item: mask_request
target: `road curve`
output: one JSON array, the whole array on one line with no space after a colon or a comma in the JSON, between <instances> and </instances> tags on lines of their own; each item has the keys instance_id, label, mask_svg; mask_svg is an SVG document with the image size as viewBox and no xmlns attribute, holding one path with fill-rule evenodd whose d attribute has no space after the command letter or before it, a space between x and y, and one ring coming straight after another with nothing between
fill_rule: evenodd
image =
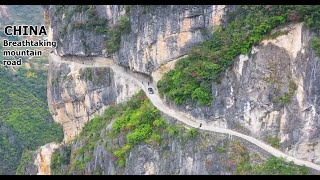
<instances>
[{"instance_id":1,"label":"road curve","mask_svg":"<svg viewBox=\"0 0 320 180\"><path fill-rule=\"evenodd\" d=\"M209 124L202 120L198 119L192 119L180 112L172 109L165 105L159 95L156 87L151 81L149 86L146 86L147 83L142 84L142 82L147 82L148 80L143 76L138 74L131 71L127 71L122 67L113 63L113 59L103 58L101 57L93 58L89 61L73 62L75 61L67 61L60 57L52 53L49 56L49 60L58 63L62 63L71 64L80 67L110 67L114 71L133 81L135 83L140 86L155 107L159 110L183 123L195 128L214 132L226 134L238 137L248 141L257 146L276 157L283 158L288 162L293 162L294 164L304 166L320 171L320 165L313 163L309 161L302 160L288 155L277 149L276 149L262 141L250 136L228 129L219 127L215 127ZM148 94L148 87L152 87L154 91L154 94ZM200 122L203 124L199 127Z\"/></svg>"}]
</instances>

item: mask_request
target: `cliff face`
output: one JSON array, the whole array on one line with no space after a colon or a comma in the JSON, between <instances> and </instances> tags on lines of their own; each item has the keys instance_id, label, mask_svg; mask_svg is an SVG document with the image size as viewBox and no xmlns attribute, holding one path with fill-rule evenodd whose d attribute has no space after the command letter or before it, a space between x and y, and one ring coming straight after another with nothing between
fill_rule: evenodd
<instances>
[{"instance_id":1,"label":"cliff face","mask_svg":"<svg viewBox=\"0 0 320 180\"><path fill-rule=\"evenodd\" d=\"M59 164L59 168L55 170L55 174L85 174L108 175L126 174L127 175L155 175L168 174L174 175L217 174L223 174L221 175L236 174L238 164L240 167L242 156L250 157L247 163L255 165L264 161L269 157L268 153L249 143L235 138L231 138L226 135L215 133L202 131L194 138L188 138L183 135L178 135L172 138L165 133L161 136L162 138L159 144L145 143L138 145L131 149L128 156L125 161L125 166L122 167L117 164L117 158L110 150L123 145L126 137L122 136L110 138L109 136L113 122L112 120L101 132L95 132L99 138L92 149L87 151L81 156L78 152L86 148L90 139L80 138L77 139L66 147L62 147L57 151L66 163ZM177 125L174 119L166 117L166 121L173 125ZM83 166L79 165L84 162Z\"/></svg>"},{"instance_id":2,"label":"cliff face","mask_svg":"<svg viewBox=\"0 0 320 180\"><path fill-rule=\"evenodd\" d=\"M203 118L220 126L238 130L251 135L259 139L268 140L272 136L279 140L281 144L280 148L287 153L302 159L320 163L320 131L319 124L320 116L319 91L320 87L319 78L319 58L315 54L311 47L311 32L302 24L294 24L285 27L279 30L288 33L274 39L264 40L258 45L252 48L252 52L247 55L240 55L233 65L225 74L221 84L213 84L212 89L214 101L210 107L199 107L195 105L181 106L177 107L171 103L172 106L188 113L195 117Z\"/></svg>"},{"instance_id":3,"label":"cliff face","mask_svg":"<svg viewBox=\"0 0 320 180\"><path fill-rule=\"evenodd\" d=\"M112 54L114 61L120 65L129 67L134 70L149 74L161 65L177 58L187 53L191 47L205 40L211 34L213 27L224 23L224 17L225 13L228 9L225 5L197 6L179 6L175 5L161 6L134 6L130 7L105 5L106 6L95 6L95 10L99 18L103 19L107 19L108 24L105 28L111 28L118 24L121 16L127 17L130 21L131 26L129 33L121 37L121 41L119 49L116 53ZM61 11L55 6L50 6L49 11L51 19L51 26L53 29L53 39L61 43L57 50L59 55L75 55L79 56L92 55L107 55L106 41L109 35L100 35L94 32L94 29L86 30L76 28L71 30L73 24L89 23L88 15L80 11L73 14L69 14L73 12L71 7ZM72 16L71 20L67 21L67 16Z\"/></svg>"},{"instance_id":4,"label":"cliff face","mask_svg":"<svg viewBox=\"0 0 320 180\"><path fill-rule=\"evenodd\" d=\"M74 64L70 64L62 62L58 63L51 58L49 67L48 86L48 101L51 112L55 121L63 125L64 133L64 141L69 141L70 140L81 131L86 122L87 122L96 115L101 115L107 106L116 103L128 100L129 97L136 93L139 88L128 80L115 73L109 67L81 67ZM80 59L64 58L67 61L75 61ZM84 58L80 58L84 61L90 61L90 59Z\"/></svg>"},{"instance_id":5,"label":"cliff face","mask_svg":"<svg viewBox=\"0 0 320 180\"><path fill-rule=\"evenodd\" d=\"M200 107L191 103L184 106L177 106L168 101L167 104L173 108L209 122L215 125L235 130L275 144L280 143L281 150L295 157L314 162L320 163L320 131L319 120L320 108L319 97L320 83L319 58L315 56L310 44L311 32L302 24L291 24L279 30L284 32L276 38L265 40L252 48L252 52L247 55L240 55L225 73L221 83L212 85L212 95L215 99L210 107ZM103 56L112 57L113 61L119 65L127 67L134 71L152 75L154 81L159 80L163 74L173 67L175 59L185 55L191 47L205 40L210 34L214 26L224 24L224 15L228 8L224 6L159 6L147 8L140 6L135 6L130 9L120 6L108 6L95 6L95 10L100 19L107 19L109 23L104 27L111 29L117 25L121 16L127 16L131 24L129 33L121 36L119 50L111 54L107 54L108 48L106 42L108 34L98 34L93 31L84 28L69 30L72 23L76 22L82 24L88 21L89 17L84 13L67 14L68 10L58 11L56 6L49 6L52 35L53 40L60 42L57 52L66 61L90 61L90 58L83 56ZM64 129L66 142L72 140L95 114L101 114L108 105L125 101L140 89L130 81L106 67L82 67L71 63L59 62L52 60L50 64L48 87L48 96L49 106L55 120L63 125ZM164 156L164 151L146 145L142 145L133 150L127 160L128 166L124 169L117 169L109 160L112 156L96 144L94 151L95 160L89 162L84 171L86 173L93 173L100 170L96 167L101 167L104 174L157 174L173 172L179 174L226 174L231 173L221 169L212 170L204 170L206 154L196 148L199 144L192 142L185 151L178 142L171 139L169 141L173 157ZM180 159L178 165L168 160L176 156ZM133 166L138 161L140 166ZM80 148L79 144L73 148ZM219 165L223 161L217 160ZM71 22L66 20L68 16Z\"/></svg>"},{"instance_id":6,"label":"cliff face","mask_svg":"<svg viewBox=\"0 0 320 180\"><path fill-rule=\"evenodd\" d=\"M150 74L162 64L175 59L186 54L191 47L205 40L210 34L214 26L222 24L224 15L227 10L226 6L134 6L129 9L124 6L94 6L95 12L100 20L107 19L107 25L103 28L107 29L119 24L119 17L126 16L129 18L131 26L129 34L121 36L120 49L112 55L114 62L122 66L128 67L133 71L138 71L143 73ZM48 101L50 110L56 122L62 124L64 128L65 141L71 140L74 136L80 132L85 123L95 115L103 112L107 105L120 102L125 100L135 93L138 88L133 84L115 73L109 68L80 68L71 64L58 63L55 61L50 61L48 83ZM50 6L46 8L49 13L50 24L49 39L56 41L59 43L56 53L63 57L65 61L91 61L85 56L107 56L106 40L108 37L95 32L95 30L86 28L76 28L78 24L88 23L90 19L87 14L79 10L75 6L66 7Z\"/></svg>"}]
</instances>

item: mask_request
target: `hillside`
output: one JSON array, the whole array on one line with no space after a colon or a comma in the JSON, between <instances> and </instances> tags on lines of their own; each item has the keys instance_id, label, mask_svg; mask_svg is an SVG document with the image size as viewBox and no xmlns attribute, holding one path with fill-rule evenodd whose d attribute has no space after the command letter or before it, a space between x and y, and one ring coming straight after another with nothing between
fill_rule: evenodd
<instances>
[{"instance_id":1,"label":"hillside","mask_svg":"<svg viewBox=\"0 0 320 180\"><path fill-rule=\"evenodd\" d=\"M316 5L117 5L49 5L44 7L48 28L50 32L49 40L57 41L58 47L48 55L49 64L47 77L35 68L18 72L18 76L11 78L25 80L24 86L39 90L27 96L35 102L29 112L35 110L43 117L49 117L48 112L37 108L43 102L47 103L52 119L63 127L63 139L60 131L53 127L52 120L42 121L34 119L37 123L21 127L19 123L24 121L17 113L27 117L35 114L26 114L11 107L4 110L3 126L16 128L2 132L12 133L17 130L17 143L31 151L24 151L16 174L66 174L71 175L104 174L156 174L223 174L279 174L283 175L304 174L320 174L320 70L319 66L320 46L320 6ZM37 131L28 132L41 126L46 126L53 131L50 136L43 137L39 149L18 140L23 136L31 142L34 136L40 136ZM10 95L8 88L3 104L9 97L20 105L22 97ZM44 89L36 87L36 83L44 84L47 78L47 97L43 96ZM20 154L18 152L6 150L12 154ZM5 149L12 149L10 143ZM9 140L5 141L1 144L8 144Z\"/></svg>"},{"instance_id":2,"label":"hillside","mask_svg":"<svg viewBox=\"0 0 320 180\"><path fill-rule=\"evenodd\" d=\"M34 150L39 146L54 141L60 142L62 138L62 132L61 127L54 122L48 110L46 99L46 71L39 72L30 70L29 71L21 70L18 75L14 75L7 70L1 67L0 70L0 82L1 86L0 93L0 121L1 127L0 131L1 135L0 152L1 153L0 160L0 174L15 174L16 169L23 151L28 150Z\"/></svg>"}]
</instances>

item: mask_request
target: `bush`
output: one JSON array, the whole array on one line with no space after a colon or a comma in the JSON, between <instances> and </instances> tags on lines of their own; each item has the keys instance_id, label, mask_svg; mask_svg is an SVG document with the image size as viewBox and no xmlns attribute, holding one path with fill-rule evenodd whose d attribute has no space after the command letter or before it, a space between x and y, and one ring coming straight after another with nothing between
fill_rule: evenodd
<instances>
[{"instance_id":1,"label":"bush","mask_svg":"<svg viewBox=\"0 0 320 180\"><path fill-rule=\"evenodd\" d=\"M131 133L127 135L127 139L129 143L133 144L137 144L143 141L148 139L152 133L152 130L150 125L142 125L142 126L136 129Z\"/></svg>"},{"instance_id":2,"label":"bush","mask_svg":"<svg viewBox=\"0 0 320 180\"><path fill-rule=\"evenodd\" d=\"M162 118L158 119L156 119L153 123L154 126L157 127L166 127L167 125L166 121Z\"/></svg>"},{"instance_id":3,"label":"bush","mask_svg":"<svg viewBox=\"0 0 320 180\"><path fill-rule=\"evenodd\" d=\"M187 132L187 137L192 139L196 137L197 137L197 136L199 133L198 129L194 128L190 128Z\"/></svg>"},{"instance_id":4,"label":"bush","mask_svg":"<svg viewBox=\"0 0 320 180\"><path fill-rule=\"evenodd\" d=\"M51 164L50 166L52 170L53 174L58 174L58 173L60 170L63 163L63 159L62 155L61 155L59 150L57 150L53 152L51 159Z\"/></svg>"},{"instance_id":5,"label":"bush","mask_svg":"<svg viewBox=\"0 0 320 180\"><path fill-rule=\"evenodd\" d=\"M53 152L51 158L51 165L50 165L52 173L56 175L58 174L62 174L62 168L64 165L68 165L70 164L71 146L69 145L63 145L58 149Z\"/></svg>"},{"instance_id":6,"label":"bush","mask_svg":"<svg viewBox=\"0 0 320 180\"><path fill-rule=\"evenodd\" d=\"M33 160L34 156L33 158L34 155L32 151L24 151L21 157L19 164L17 168L16 174L19 175L23 175L25 172L26 168L27 168L33 165L33 162L34 158Z\"/></svg>"},{"instance_id":7,"label":"bush","mask_svg":"<svg viewBox=\"0 0 320 180\"><path fill-rule=\"evenodd\" d=\"M174 126L170 125L166 128L167 133L168 131L169 136L174 136L178 134L179 132L178 128Z\"/></svg>"},{"instance_id":8,"label":"bush","mask_svg":"<svg viewBox=\"0 0 320 180\"><path fill-rule=\"evenodd\" d=\"M161 136L158 134L154 132L153 132L149 140L149 142L154 143L159 143L161 139Z\"/></svg>"},{"instance_id":9,"label":"bush","mask_svg":"<svg viewBox=\"0 0 320 180\"><path fill-rule=\"evenodd\" d=\"M131 30L130 21L126 16L121 16L119 19L119 24L115 26L112 30L109 31L108 38L106 42L108 53L113 53L117 51L120 47L121 37L122 35L130 33Z\"/></svg>"},{"instance_id":10,"label":"bush","mask_svg":"<svg viewBox=\"0 0 320 180\"><path fill-rule=\"evenodd\" d=\"M311 46L312 44L312 47L314 50L317 56L320 57L320 39L318 38L313 38L312 41Z\"/></svg>"},{"instance_id":11,"label":"bush","mask_svg":"<svg viewBox=\"0 0 320 180\"><path fill-rule=\"evenodd\" d=\"M275 148L280 148L280 141L278 137L269 135L268 137L267 135L267 142L270 144Z\"/></svg>"},{"instance_id":12,"label":"bush","mask_svg":"<svg viewBox=\"0 0 320 180\"><path fill-rule=\"evenodd\" d=\"M219 153L223 153L227 152L227 148L224 146L218 146L217 148L216 146L216 151Z\"/></svg>"},{"instance_id":13,"label":"bush","mask_svg":"<svg viewBox=\"0 0 320 180\"><path fill-rule=\"evenodd\" d=\"M290 163L285 162L283 159L274 157L272 157L267 160L267 161L262 163L255 166L254 165L251 173L257 175L305 175L309 174L310 170L307 168L303 166L298 166L293 164L292 162Z\"/></svg>"},{"instance_id":14,"label":"bush","mask_svg":"<svg viewBox=\"0 0 320 180\"><path fill-rule=\"evenodd\" d=\"M279 97L278 100L281 104L285 105L289 103L290 103L291 100L294 94L296 89L297 89L297 87L293 80L290 80L289 85L289 92L284 94L284 95Z\"/></svg>"}]
</instances>

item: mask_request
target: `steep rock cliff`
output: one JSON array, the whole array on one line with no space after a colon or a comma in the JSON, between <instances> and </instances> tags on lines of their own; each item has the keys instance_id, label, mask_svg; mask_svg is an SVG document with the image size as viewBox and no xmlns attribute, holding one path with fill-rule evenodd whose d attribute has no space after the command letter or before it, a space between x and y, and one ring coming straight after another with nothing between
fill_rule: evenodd
<instances>
[{"instance_id":1,"label":"steep rock cliff","mask_svg":"<svg viewBox=\"0 0 320 180\"><path fill-rule=\"evenodd\" d=\"M195 129L180 123L157 110L143 93L138 93L128 102L113 106L108 109L102 117L98 117L90 121L78 137L73 142L63 146L53 153L51 167L54 174L143 174L147 175L154 174L283 174L284 171L290 174L298 174L319 173L315 171L310 171L306 168L298 167L291 164L285 163L280 159L277 160L269 157L270 155L252 144L232 136Z\"/></svg>"},{"instance_id":2,"label":"steep rock cliff","mask_svg":"<svg viewBox=\"0 0 320 180\"><path fill-rule=\"evenodd\" d=\"M51 59L49 67L48 86L48 100L50 112L51 112L55 121L63 125L64 133L64 141L69 141L80 132L82 128L91 118L104 112L105 108L109 105L127 100L131 96L139 90L138 86L137 86L130 81L113 72L109 67L81 67L74 64L69 64L62 62L58 62ZM90 59L77 57L78 58L63 58L68 61L75 61L80 59L84 61L90 61Z\"/></svg>"},{"instance_id":3,"label":"steep rock cliff","mask_svg":"<svg viewBox=\"0 0 320 180\"><path fill-rule=\"evenodd\" d=\"M230 9L223 5L198 6L190 5L140 6L141 5L128 7L115 5L107 5L103 6L95 6L95 12L100 19L107 19L107 24L104 29L111 29L118 24L121 16L127 17L130 22L130 32L122 36L121 39L119 50L112 54L113 60L120 65L129 67L135 71L150 74L161 65L186 54L191 47L203 41L210 36L214 26L223 24L225 12ZM75 24L84 24L89 22L90 20L87 14L79 9L77 12L75 7L67 7L63 8L55 6L50 6L49 11L53 33L53 40L58 41L60 45L57 49L58 54L62 56L67 55L88 56L107 55L106 39L110 38L106 35L96 33L94 28L76 28Z\"/></svg>"},{"instance_id":4,"label":"steep rock cliff","mask_svg":"<svg viewBox=\"0 0 320 180\"><path fill-rule=\"evenodd\" d=\"M66 157L71 158L65 161L69 163L62 164L58 170L56 168L56 174L87 174L110 175L124 174L127 175L156 175L167 174L176 175L215 174L237 174L237 166L239 165L241 156L250 156L249 164L255 164L264 162L270 155L257 147L247 142L235 138L231 138L226 135L204 131L200 131L197 137L188 139L179 135L172 137L165 133L161 135L162 139L159 144L145 143L138 145L131 149L129 154L125 161L125 166L122 167L117 164L117 159L110 149L123 145L126 137L123 136L110 138L109 136L113 122L110 122L101 132L97 132L99 135L99 141L94 146L92 151L86 151L83 156L76 153L85 148L89 139L78 139L67 147L60 148L57 152ZM174 119L167 117L166 121L177 125ZM78 165L83 162L84 166ZM188 130L182 126L182 129Z\"/></svg>"},{"instance_id":5,"label":"steep rock cliff","mask_svg":"<svg viewBox=\"0 0 320 180\"><path fill-rule=\"evenodd\" d=\"M310 46L311 32L302 24L290 24L280 30L287 32L274 39L265 40L252 48L252 52L247 55L240 55L225 73L221 83L212 85L214 101L210 107L200 107L191 103L185 106L178 106L168 102L171 107L187 113L197 118L203 118L215 125L230 128L269 142L273 141L280 142L280 149L293 156L317 163L320 161L319 112L319 72L317 67L319 60ZM131 24L130 33L122 36L119 50L112 55L115 63L146 74L152 74L155 81L159 80L163 74L173 67L174 60L186 54L191 47L205 40L207 36L204 29L209 30L209 36L213 26L223 23L223 15L227 9L223 6L161 6L149 9L147 14L144 7L137 6L128 11L123 6L96 6L96 12L100 18L108 19L107 29L116 25L121 16L128 16ZM100 114L109 104L120 102L133 94L138 88L129 82L116 75L109 67L81 68L69 64L50 62L51 67L48 88L49 105L55 120L63 124L65 131L65 142L78 134L86 122L96 114ZM59 22L59 18L68 16L62 12L61 16L55 16L56 7L50 6L49 8L53 38L61 43L56 52L62 57L74 56L70 61L86 59L81 56L109 56L105 42L109 35L95 34L92 30L82 29L69 30L64 21ZM95 169L98 163L104 174L112 174L116 173L114 165L106 163L111 156L104 150L99 149L97 144L95 148L95 158L100 160L91 161L85 168L85 173L92 173L100 170ZM125 174L137 174L146 173L147 169L158 174L165 171L154 165L168 162L150 162L143 160L139 167L120 170ZM135 154L142 155L137 151L151 152L150 158L161 159L155 149L150 150L143 145L131 154L133 162L140 158ZM72 15L73 21L83 23L89 19L85 14L80 12ZM199 173L204 174L209 173L196 170L188 171L177 165L175 172L183 172L188 174ZM66 35L62 36L58 29L67 27ZM123 91L116 90L121 86L125 87ZM219 170L210 173L227 173ZM187 156L178 156L187 161ZM173 154L182 154L181 150ZM169 140L173 147L175 142ZM131 162L129 156L128 165ZM139 168L146 166L144 170ZM59 85L51 84L55 82Z\"/></svg>"},{"instance_id":6,"label":"steep rock cliff","mask_svg":"<svg viewBox=\"0 0 320 180\"><path fill-rule=\"evenodd\" d=\"M169 102L172 106L188 113L195 117L202 118L219 126L235 129L242 132L267 141L272 137L281 143L280 148L289 154L299 158L315 162L320 164L320 153L319 100L319 67L319 58L315 54L311 47L311 41L312 33L301 23L299 24L292 24L274 31L281 31L287 33L274 39L263 40L259 45L252 48L252 52L247 55L240 55L231 68L225 74L220 84L212 84L212 96L216 98L210 107L200 107L196 105L189 104L188 106L176 106Z\"/></svg>"}]
</instances>

